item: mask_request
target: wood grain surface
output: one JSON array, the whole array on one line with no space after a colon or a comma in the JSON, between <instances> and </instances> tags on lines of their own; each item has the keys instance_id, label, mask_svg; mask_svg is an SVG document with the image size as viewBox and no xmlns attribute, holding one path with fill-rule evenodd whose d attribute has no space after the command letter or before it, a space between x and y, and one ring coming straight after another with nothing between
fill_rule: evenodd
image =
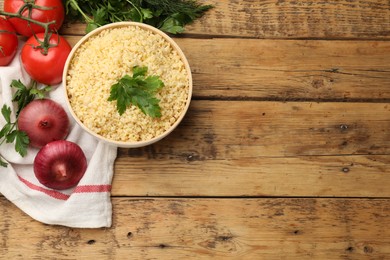
<instances>
[{"instance_id":1,"label":"wood grain surface","mask_svg":"<svg viewBox=\"0 0 390 260\"><path fill-rule=\"evenodd\" d=\"M350 196L355 197L366 196L381 197L390 195L389 183L390 143L390 105L378 103L332 103L213 101L196 100L192 103L188 115L176 131L164 140L152 146L138 149L120 149L116 165L113 192L118 195L209 196Z\"/></svg>"},{"instance_id":2,"label":"wood grain surface","mask_svg":"<svg viewBox=\"0 0 390 260\"><path fill-rule=\"evenodd\" d=\"M114 212L114 227L107 229L74 229L44 225L34 221L20 212L8 201L0 198L0 206L6 210L1 211L0 233L2 234L0 254L4 259L39 259L44 254L46 259L205 259L386 259L390 252L390 230L385 227L390 225L388 213L390 209L390 200L346 199L286 199L282 198L262 199L177 199L113 198Z\"/></svg>"},{"instance_id":3,"label":"wood grain surface","mask_svg":"<svg viewBox=\"0 0 390 260\"><path fill-rule=\"evenodd\" d=\"M376 259L390 259L390 122L390 2L386 0L297 1L293 0L240 1L236 0L201 0L216 7L187 28L185 34L173 37L187 56L193 73L194 95L188 114L176 130L166 138L154 145L135 149L118 149L112 189L113 227L101 229L76 229L42 224L26 215L4 197L0 197L0 259L87 259ZM60 31L73 46L85 33L85 24L68 22Z\"/></svg>"},{"instance_id":4,"label":"wood grain surface","mask_svg":"<svg viewBox=\"0 0 390 260\"><path fill-rule=\"evenodd\" d=\"M215 5L215 8L210 11L201 19L188 26L186 32L191 35L198 35L210 37L220 36L254 38L283 39L305 39L309 38L320 39L388 39L390 35L390 12L388 0L346 0L318 1L308 0L304 1L286 0L265 0L261 1L253 0L238 1L234 0L201 0L202 3ZM86 26L78 24L66 26L62 29L65 34L84 34Z\"/></svg>"}]
</instances>

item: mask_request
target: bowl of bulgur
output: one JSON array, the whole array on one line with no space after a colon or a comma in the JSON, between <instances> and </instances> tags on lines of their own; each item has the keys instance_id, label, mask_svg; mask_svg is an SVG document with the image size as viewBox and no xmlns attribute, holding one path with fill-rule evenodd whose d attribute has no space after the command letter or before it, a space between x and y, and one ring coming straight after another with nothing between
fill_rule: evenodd
<instances>
[{"instance_id":1,"label":"bowl of bulgur","mask_svg":"<svg viewBox=\"0 0 390 260\"><path fill-rule=\"evenodd\" d=\"M77 123L86 131L100 140L118 147L132 148L145 146L156 142L165 137L175 129L182 120L188 109L192 94L192 76L188 61L179 46L168 35L154 27L142 23L132 22L119 22L103 26L85 35L73 48L64 67L63 82L65 94L70 113ZM145 114L137 105L129 105L123 114L118 113L116 102L108 100L112 86L125 75L132 75L132 68L137 67L147 67L147 74L159 77L164 85L156 94L161 110L161 117L152 117Z\"/></svg>"}]
</instances>

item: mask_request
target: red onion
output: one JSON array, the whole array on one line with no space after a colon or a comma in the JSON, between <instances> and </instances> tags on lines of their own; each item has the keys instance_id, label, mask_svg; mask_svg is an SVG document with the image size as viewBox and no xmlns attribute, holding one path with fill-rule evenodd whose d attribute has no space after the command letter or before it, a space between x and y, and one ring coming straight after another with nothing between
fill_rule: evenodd
<instances>
[{"instance_id":1,"label":"red onion","mask_svg":"<svg viewBox=\"0 0 390 260\"><path fill-rule=\"evenodd\" d=\"M65 111L61 105L50 99L37 99L30 103L24 108L21 111L18 118L18 129L26 132L30 140L31 145L39 148L52 141L64 139L68 135L69 129L69 120Z\"/></svg>"},{"instance_id":2,"label":"red onion","mask_svg":"<svg viewBox=\"0 0 390 260\"><path fill-rule=\"evenodd\" d=\"M75 143L65 140L57 140L49 143L42 147L36 156L34 162L34 173L40 183L50 188L60 190L67 189L75 186L83 176L87 168L87 161L84 153L80 147Z\"/></svg>"}]
</instances>

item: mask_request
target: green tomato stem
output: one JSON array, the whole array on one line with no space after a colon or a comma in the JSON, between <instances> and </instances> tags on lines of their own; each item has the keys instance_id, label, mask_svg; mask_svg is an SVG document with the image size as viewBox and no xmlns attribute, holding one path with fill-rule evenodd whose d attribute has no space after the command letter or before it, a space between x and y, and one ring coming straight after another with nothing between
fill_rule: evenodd
<instances>
[{"instance_id":1,"label":"green tomato stem","mask_svg":"<svg viewBox=\"0 0 390 260\"><path fill-rule=\"evenodd\" d=\"M44 28L44 39L45 40L41 41L36 37L35 33L33 34L40 46L36 47L37 48L41 49L41 53L44 55L47 55L49 48L52 47L49 42L50 38L52 34L49 32L50 28L50 25L56 23L56 21L54 20L46 23L35 20L31 18L32 9L49 10L52 8L47 8L33 4L36 1L26 0L24 5L21 6L17 13L13 13L2 11L0 11L0 15L3 15L8 17L17 18L27 21L27 22L35 24L40 26ZM23 16L23 13L27 8L29 13L28 16Z\"/></svg>"},{"instance_id":2,"label":"green tomato stem","mask_svg":"<svg viewBox=\"0 0 390 260\"><path fill-rule=\"evenodd\" d=\"M56 21L55 20L45 23L38 21L35 20L29 17L27 17L23 16L18 13L11 13L3 11L0 11L0 15L2 15L10 17L19 18L26 21L36 24L45 28L49 28L50 25L56 23Z\"/></svg>"}]
</instances>

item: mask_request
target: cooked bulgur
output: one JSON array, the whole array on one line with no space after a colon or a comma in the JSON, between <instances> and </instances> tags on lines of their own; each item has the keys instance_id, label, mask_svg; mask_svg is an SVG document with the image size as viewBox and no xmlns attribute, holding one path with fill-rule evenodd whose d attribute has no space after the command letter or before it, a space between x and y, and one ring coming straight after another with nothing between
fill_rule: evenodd
<instances>
[{"instance_id":1,"label":"cooked bulgur","mask_svg":"<svg viewBox=\"0 0 390 260\"><path fill-rule=\"evenodd\" d=\"M75 53L69 67L66 84L69 101L74 112L82 123L92 131L108 139L121 142L146 141L162 134L175 123L182 113L186 105L189 92L189 76L184 63L178 53L169 42L160 35L137 26L127 26L104 30L83 43ZM126 74L132 76L132 70L133 66L148 66L148 75L158 75L165 85L156 96L160 101L162 118L153 118L145 114L136 106L130 106L121 117L116 109L116 102L107 101L110 94L111 86Z\"/></svg>"}]
</instances>

